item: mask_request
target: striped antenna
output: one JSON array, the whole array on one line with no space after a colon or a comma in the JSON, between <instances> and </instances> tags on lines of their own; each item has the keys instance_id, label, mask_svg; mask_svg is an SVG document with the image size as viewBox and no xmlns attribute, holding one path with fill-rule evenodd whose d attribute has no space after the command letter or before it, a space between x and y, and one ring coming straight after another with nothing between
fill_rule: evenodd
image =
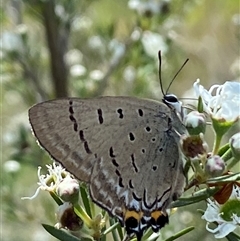
<instances>
[{"instance_id":1,"label":"striped antenna","mask_svg":"<svg viewBox=\"0 0 240 241\"><path fill-rule=\"evenodd\" d=\"M168 92L173 82L177 76L189 60L189 58L187 58L180 68L174 76L169 84L169 85L165 93L164 93L162 80L161 73L161 65L162 61L161 56L161 51L158 52L159 64L159 78L161 90L163 95L165 96Z\"/></svg>"}]
</instances>

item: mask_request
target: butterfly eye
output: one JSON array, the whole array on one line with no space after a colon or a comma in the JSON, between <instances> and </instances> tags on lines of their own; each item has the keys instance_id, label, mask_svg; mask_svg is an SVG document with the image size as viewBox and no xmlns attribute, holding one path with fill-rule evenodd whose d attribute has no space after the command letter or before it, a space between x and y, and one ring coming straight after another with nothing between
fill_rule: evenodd
<instances>
[{"instance_id":1,"label":"butterfly eye","mask_svg":"<svg viewBox=\"0 0 240 241\"><path fill-rule=\"evenodd\" d=\"M177 96L176 96L172 94L167 94L166 96L165 94L163 101L169 103L178 103L179 102Z\"/></svg>"}]
</instances>

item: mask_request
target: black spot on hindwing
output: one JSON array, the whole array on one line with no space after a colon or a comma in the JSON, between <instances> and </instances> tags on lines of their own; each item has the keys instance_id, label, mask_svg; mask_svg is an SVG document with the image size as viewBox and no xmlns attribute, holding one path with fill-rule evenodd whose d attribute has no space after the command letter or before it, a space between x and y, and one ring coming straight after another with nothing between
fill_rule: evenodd
<instances>
[{"instance_id":1,"label":"black spot on hindwing","mask_svg":"<svg viewBox=\"0 0 240 241\"><path fill-rule=\"evenodd\" d=\"M151 137L151 142L154 143L156 142L156 138L154 136L152 139Z\"/></svg>"},{"instance_id":2,"label":"black spot on hindwing","mask_svg":"<svg viewBox=\"0 0 240 241\"><path fill-rule=\"evenodd\" d=\"M145 128L146 132L149 132L147 133L151 132L151 128L148 126L146 127Z\"/></svg>"},{"instance_id":3,"label":"black spot on hindwing","mask_svg":"<svg viewBox=\"0 0 240 241\"><path fill-rule=\"evenodd\" d=\"M119 167L119 165L116 160L117 159L112 159L112 162L114 166Z\"/></svg>"},{"instance_id":4,"label":"black spot on hindwing","mask_svg":"<svg viewBox=\"0 0 240 241\"><path fill-rule=\"evenodd\" d=\"M70 114L74 114L73 107L71 106L70 105L69 110Z\"/></svg>"},{"instance_id":5,"label":"black spot on hindwing","mask_svg":"<svg viewBox=\"0 0 240 241\"><path fill-rule=\"evenodd\" d=\"M135 163L135 159L134 154L131 154L131 161L132 165L134 168L135 172L138 172L139 171Z\"/></svg>"},{"instance_id":6,"label":"black spot on hindwing","mask_svg":"<svg viewBox=\"0 0 240 241\"><path fill-rule=\"evenodd\" d=\"M153 165L152 168L153 171L156 171L158 167L159 166Z\"/></svg>"},{"instance_id":7,"label":"black spot on hindwing","mask_svg":"<svg viewBox=\"0 0 240 241\"><path fill-rule=\"evenodd\" d=\"M113 147L110 147L109 152L109 156L113 158L115 158L117 156L114 154Z\"/></svg>"},{"instance_id":8,"label":"black spot on hindwing","mask_svg":"<svg viewBox=\"0 0 240 241\"><path fill-rule=\"evenodd\" d=\"M84 142L84 147L87 154L92 154L92 151L90 149L87 141Z\"/></svg>"},{"instance_id":9,"label":"black spot on hindwing","mask_svg":"<svg viewBox=\"0 0 240 241\"><path fill-rule=\"evenodd\" d=\"M119 178L118 180L119 182L119 186L123 188L124 188L123 181L123 180L119 171L119 170L116 169L115 172Z\"/></svg>"},{"instance_id":10,"label":"black spot on hindwing","mask_svg":"<svg viewBox=\"0 0 240 241\"><path fill-rule=\"evenodd\" d=\"M132 192L133 198L137 201L139 202L142 201L142 198L138 197L135 193L136 192Z\"/></svg>"},{"instance_id":11,"label":"black spot on hindwing","mask_svg":"<svg viewBox=\"0 0 240 241\"><path fill-rule=\"evenodd\" d=\"M133 133L131 132L130 131L129 136L130 141L132 141L132 143L135 139L135 137Z\"/></svg>"},{"instance_id":12,"label":"black spot on hindwing","mask_svg":"<svg viewBox=\"0 0 240 241\"><path fill-rule=\"evenodd\" d=\"M76 120L74 116L74 114L73 105L72 107L73 102L71 101L69 101L69 106L70 104L69 109L69 118L72 123L73 121L73 127L74 131L76 131L77 133L78 129L78 125Z\"/></svg>"},{"instance_id":13,"label":"black spot on hindwing","mask_svg":"<svg viewBox=\"0 0 240 241\"><path fill-rule=\"evenodd\" d=\"M123 119L124 115L123 116L123 111L120 107L118 110L117 108L117 113L119 114L119 118L122 119Z\"/></svg>"},{"instance_id":14,"label":"black spot on hindwing","mask_svg":"<svg viewBox=\"0 0 240 241\"><path fill-rule=\"evenodd\" d=\"M103 122L103 116L102 109L97 109L98 118L99 124L102 124Z\"/></svg>"},{"instance_id":15,"label":"black spot on hindwing","mask_svg":"<svg viewBox=\"0 0 240 241\"><path fill-rule=\"evenodd\" d=\"M142 109L138 109L138 113L141 118L143 115L143 110Z\"/></svg>"},{"instance_id":16,"label":"black spot on hindwing","mask_svg":"<svg viewBox=\"0 0 240 241\"><path fill-rule=\"evenodd\" d=\"M83 142L85 141L84 133L83 130L80 130L79 133L80 140Z\"/></svg>"}]
</instances>

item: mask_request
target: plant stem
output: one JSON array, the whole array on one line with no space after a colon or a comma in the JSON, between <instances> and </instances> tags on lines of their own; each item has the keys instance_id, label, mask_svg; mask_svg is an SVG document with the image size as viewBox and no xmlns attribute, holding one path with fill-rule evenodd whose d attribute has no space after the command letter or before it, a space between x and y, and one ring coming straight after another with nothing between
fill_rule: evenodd
<instances>
[{"instance_id":1,"label":"plant stem","mask_svg":"<svg viewBox=\"0 0 240 241\"><path fill-rule=\"evenodd\" d=\"M218 152L220 145L223 135L222 135L218 133L216 133L216 136L214 144L213 150L212 154L213 152L213 155L216 155Z\"/></svg>"},{"instance_id":2,"label":"plant stem","mask_svg":"<svg viewBox=\"0 0 240 241\"><path fill-rule=\"evenodd\" d=\"M230 170L234 165L235 167L235 164L239 162L239 160L233 157L230 159L229 165L228 163L227 168L227 170Z\"/></svg>"}]
</instances>

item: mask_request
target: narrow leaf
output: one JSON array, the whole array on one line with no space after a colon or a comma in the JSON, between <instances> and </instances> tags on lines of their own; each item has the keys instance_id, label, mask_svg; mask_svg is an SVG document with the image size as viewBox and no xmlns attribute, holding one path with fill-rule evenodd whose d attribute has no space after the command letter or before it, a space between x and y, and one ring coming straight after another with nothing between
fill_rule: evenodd
<instances>
[{"instance_id":1,"label":"narrow leaf","mask_svg":"<svg viewBox=\"0 0 240 241\"><path fill-rule=\"evenodd\" d=\"M92 218L92 215L90 205L90 200L85 188L81 185L80 186L80 191L82 199L83 204L88 215Z\"/></svg>"},{"instance_id":2,"label":"narrow leaf","mask_svg":"<svg viewBox=\"0 0 240 241\"><path fill-rule=\"evenodd\" d=\"M205 200L210 197L214 195L218 190L220 188L216 187L208 187L210 188L205 188L192 194L191 196L179 198L179 199L171 204L171 208L177 207L190 205L191 204L196 203L200 201Z\"/></svg>"},{"instance_id":3,"label":"narrow leaf","mask_svg":"<svg viewBox=\"0 0 240 241\"><path fill-rule=\"evenodd\" d=\"M229 143L226 144L219 149L218 151L218 155L221 156L225 154L229 149L230 147Z\"/></svg>"},{"instance_id":4,"label":"narrow leaf","mask_svg":"<svg viewBox=\"0 0 240 241\"><path fill-rule=\"evenodd\" d=\"M63 204L62 200L53 192L51 192L53 191L49 192L51 196L59 206Z\"/></svg>"},{"instance_id":5,"label":"narrow leaf","mask_svg":"<svg viewBox=\"0 0 240 241\"><path fill-rule=\"evenodd\" d=\"M62 241L80 241L80 239L77 238L69 233L67 233L67 232L56 228L52 226L46 224L42 224L42 225L46 231L50 233L53 236L58 239ZM83 238L82 240L83 241Z\"/></svg>"},{"instance_id":6,"label":"narrow leaf","mask_svg":"<svg viewBox=\"0 0 240 241\"><path fill-rule=\"evenodd\" d=\"M233 232L229 234L226 236L226 237L228 241L239 241L240 240L240 236L237 234Z\"/></svg>"},{"instance_id":7,"label":"narrow leaf","mask_svg":"<svg viewBox=\"0 0 240 241\"><path fill-rule=\"evenodd\" d=\"M240 180L240 172L237 173L229 175L226 175L219 177L208 179L206 183L211 184L213 184L218 183L216 184L231 182L235 182Z\"/></svg>"},{"instance_id":8,"label":"narrow leaf","mask_svg":"<svg viewBox=\"0 0 240 241\"><path fill-rule=\"evenodd\" d=\"M194 228L195 227L191 226L187 228L183 230L182 230L171 237L165 240L166 241L171 241L175 240L180 237L188 233L194 229Z\"/></svg>"}]
</instances>

